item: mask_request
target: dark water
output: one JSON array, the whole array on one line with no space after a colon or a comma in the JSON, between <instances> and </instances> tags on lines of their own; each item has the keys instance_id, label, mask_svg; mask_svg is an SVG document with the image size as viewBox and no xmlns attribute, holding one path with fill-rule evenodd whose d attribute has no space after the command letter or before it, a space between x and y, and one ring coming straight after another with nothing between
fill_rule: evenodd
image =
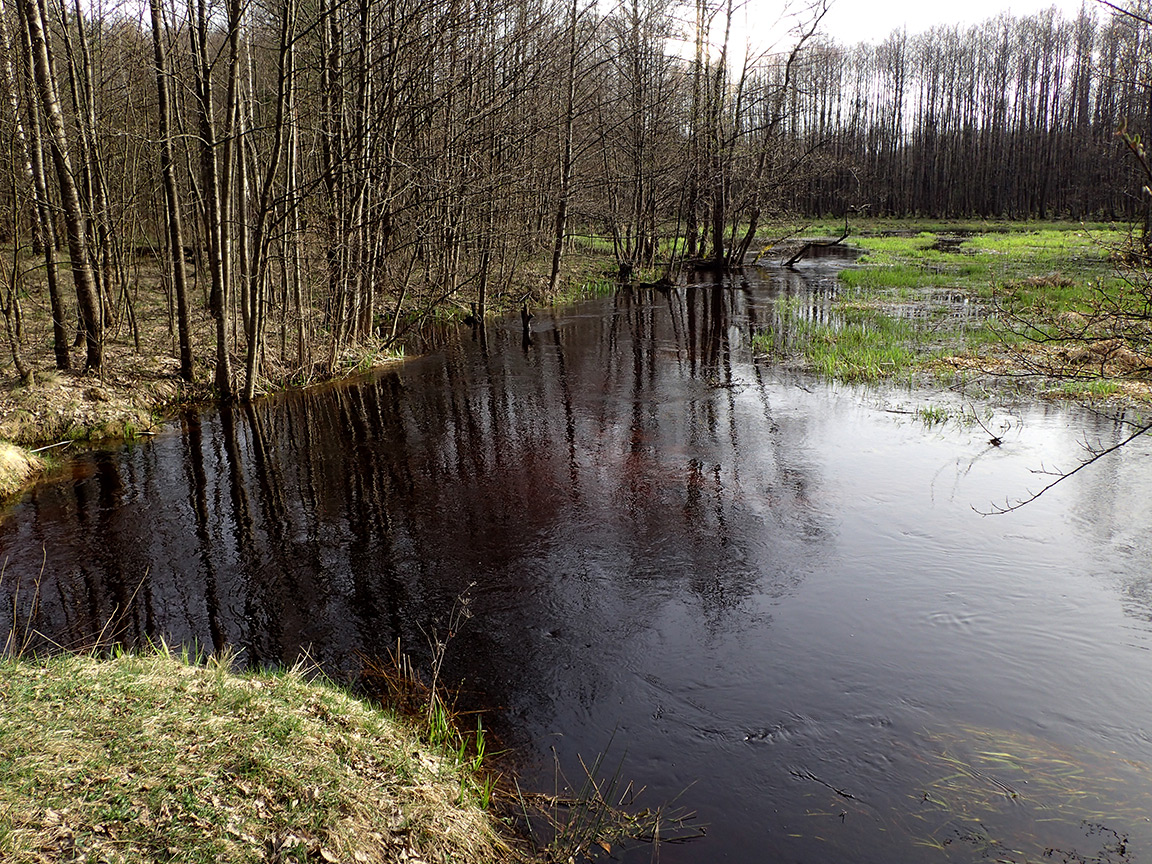
<instances>
[{"instance_id":1,"label":"dark water","mask_svg":"<svg viewBox=\"0 0 1152 864\"><path fill-rule=\"evenodd\" d=\"M31 614L31 584L43 570L35 627L63 646L88 644L101 631L135 644L147 638L240 648L249 664L292 663L303 650L338 677L355 682L366 657L383 657L398 640L420 660L433 626L443 631L454 600L471 585L472 613L450 644L445 675L490 716L518 757L525 785L552 792L554 757L570 778L606 747L609 767L645 789L640 807L676 800L708 828L704 838L659 849L663 862L1152 861L1152 517L1152 446L1135 444L1008 516L984 517L975 512L1044 485L1036 469L1074 466L1084 440L1112 443L1124 434L1115 423L1078 409L1035 403L995 404L990 429L1011 422L999 449L972 423L929 427L907 413L940 397L925 392L855 390L825 384L752 359L749 335L774 323L772 297L811 292L810 313L820 317L837 265L817 260L792 273L767 270L750 284L628 292L536 318L528 347L514 321L354 385L271 398L248 410L193 413L148 444L78 457L69 480L36 487L0 523L6 626ZM649 861L650 847L615 853L629 861Z\"/></svg>"}]
</instances>

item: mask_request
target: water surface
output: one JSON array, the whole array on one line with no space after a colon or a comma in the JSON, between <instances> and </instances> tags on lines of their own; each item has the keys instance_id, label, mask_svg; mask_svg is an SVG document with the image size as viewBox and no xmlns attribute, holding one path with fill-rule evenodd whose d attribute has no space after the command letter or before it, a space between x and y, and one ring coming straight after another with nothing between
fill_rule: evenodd
<instances>
[{"instance_id":1,"label":"water surface","mask_svg":"<svg viewBox=\"0 0 1152 864\"><path fill-rule=\"evenodd\" d=\"M1074 467L1085 441L1110 444L1126 434L1114 420L1071 407L1031 402L972 403L1005 438L999 448L972 422L927 426L909 411L944 398L955 412L969 404L962 394L862 390L826 384L753 357L750 335L777 322L772 298L800 293L813 316L825 316L837 264L816 260L793 271L765 270L744 282L683 286L671 292L629 291L537 317L526 345L517 321L462 335L442 349L357 383L271 397L250 408L190 413L150 443L77 457L70 478L33 488L0 523L7 619L23 627L33 612L31 585L42 574L33 625L56 644L85 645L102 632L135 645L148 638L239 649L248 664L291 664L303 651L335 676L355 683L367 658L383 658L396 643L423 661L429 633L446 633L452 603L467 591L473 613L450 640L445 674L513 748L526 785L551 792L556 764L572 779L606 747L609 767L645 789L639 807L672 801L695 812L706 837L661 848L660 861L1152 861L1152 646L1151 447L1138 442L1006 516L979 514L1048 482L1037 470ZM649 861L650 848L616 850L625 861Z\"/></svg>"}]
</instances>

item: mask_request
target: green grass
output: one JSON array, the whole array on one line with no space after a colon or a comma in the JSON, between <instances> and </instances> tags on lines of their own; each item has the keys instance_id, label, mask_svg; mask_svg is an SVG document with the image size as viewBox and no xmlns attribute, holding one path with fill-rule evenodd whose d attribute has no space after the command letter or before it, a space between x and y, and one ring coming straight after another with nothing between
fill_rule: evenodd
<instances>
[{"instance_id":1,"label":"green grass","mask_svg":"<svg viewBox=\"0 0 1152 864\"><path fill-rule=\"evenodd\" d=\"M1073 228L1093 231L1114 230L1118 225L1106 222L1074 222L1056 219L1049 220L966 219L902 217L860 217L853 215L848 222L853 236L880 237L894 235L905 236L918 233L1011 234L1048 230L1064 231ZM813 220L804 224L804 233L811 235L824 235L839 236L843 229L844 221L842 216Z\"/></svg>"},{"instance_id":2,"label":"green grass","mask_svg":"<svg viewBox=\"0 0 1152 864\"><path fill-rule=\"evenodd\" d=\"M1088 379L1086 380L1073 380L1061 382L1054 394L1076 399L1105 399L1116 395L1122 391L1117 382L1107 379Z\"/></svg>"},{"instance_id":3,"label":"green grass","mask_svg":"<svg viewBox=\"0 0 1152 864\"><path fill-rule=\"evenodd\" d=\"M857 265L840 272L840 289L819 322L806 321L799 306L785 302L778 306L779 326L790 335L762 334L755 341L760 351L803 360L804 365L841 380L864 381L920 375L939 380L955 372L939 360L950 356L968 361L995 355L1004 357L1029 348L1029 339L1092 312L1102 296L1121 297L1123 283L1115 268L1114 251L1122 246L1127 233L1109 226L1049 223L928 223L909 221L876 220L852 227L858 231L848 242L863 250ZM837 225L812 225L812 233L830 232Z\"/></svg>"},{"instance_id":4,"label":"green grass","mask_svg":"<svg viewBox=\"0 0 1152 864\"><path fill-rule=\"evenodd\" d=\"M947 274L935 273L922 266L908 263L879 263L875 259L867 258L861 260L861 268L842 271L840 282L851 292L847 296L869 296L884 291L890 299L913 297L914 293L933 287L947 287L956 280Z\"/></svg>"},{"instance_id":5,"label":"green grass","mask_svg":"<svg viewBox=\"0 0 1152 864\"><path fill-rule=\"evenodd\" d=\"M996 290L1022 280L1059 273L1075 291L1066 292L1068 299L1084 296L1090 283L1114 278L1110 252L1124 240L1124 233L1113 229L1088 230L1077 225L1066 225L1063 230L1055 228L963 235L952 233L923 232L901 236L854 236L849 242L865 251L859 262L869 269L889 269L900 275L891 281L899 287L911 287L925 282L953 287L987 298ZM853 277L845 276L849 285Z\"/></svg>"},{"instance_id":6,"label":"green grass","mask_svg":"<svg viewBox=\"0 0 1152 864\"><path fill-rule=\"evenodd\" d=\"M951 411L945 406L932 404L918 407L915 412L916 417L927 427L932 427L946 423L952 415Z\"/></svg>"},{"instance_id":7,"label":"green grass","mask_svg":"<svg viewBox=\"0 0 1152 864\"><path fill-rule=\"evenodd\" d=\"M915 353L910 346L916 335L907 322L878 313L853 314L846 315L845 323L838 327L820 326L809 352L809 359L817 370L828 376L852 382L870 381L898 376L907 371L915 359Z\"/></svg>"},{"instance_id":8,"label":"green grass","mask_svg":"<svg viewBox=\"0 0 1152 864\"><path fill-rule=\"evenodd\" d=\"M263 861L394 861L403 858L467 862L508 860L509 849L498 839L495 820L482 808L491 794L491 781L477 780L473 768L448 748L427 746L407 723L301 671L233 673L226 659L198 666L163 649L139 655L122 654L107 660L69 654L42 660L0 659L0 859L15 864L48 860L234 862Z\"/></svg>"},{"instance_id":9,"label":"green grass","mask_svg":"<svg viewBox=\"0 0 1152 864\"><path fill-rule=\"evenodd\" d=\"M617 289L618 285L614 280L602 276L592 278L582 284L579 290L582 296L595 296L612 293Z\"/></svg>"},{"instance_id":10,"label":"green grass","mask_svg":"<svg viewBox=\"0 0 1152 864\"><path fill-rule=\"evenodd\" d=\"M828 376L851 382L864 382L897 376L907 371L917 356L911 346L915 339L915 325L907 319L889 316L879 310L841 305L831 320L815 321L803 315L805 307L798 299L777 301L777 325L754 336L753 345L757 350L779 357L802 355L808 366Z\"/></svg>"}]
</instances>

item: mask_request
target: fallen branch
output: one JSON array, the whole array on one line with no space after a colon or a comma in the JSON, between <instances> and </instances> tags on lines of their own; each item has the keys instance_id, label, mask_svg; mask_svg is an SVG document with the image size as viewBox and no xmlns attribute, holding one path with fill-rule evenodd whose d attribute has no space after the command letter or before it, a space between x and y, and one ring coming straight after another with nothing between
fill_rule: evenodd
<instances>
[{"instance_id":1,"label":"fallen branch","mask_svg":"<svg viewBox=\"0 0 1152 864\"><path fill-rule=\"evenodd\" d=\"M53 444L47 445L28 451L33 454L60 447L66 446L74 442L70 440L65 440Z\"/></svg>"},{"instance_id":2,"label":"fallen branch","mask_svg":"<svg viewBox=\"0 0 1152 864\"><path fill-rule=\"evenodd\" d=\"M843 233L836 239L832 241L809 241L783 265L787 267L791 267L808 253L812 248L828 248L840 245L849 235L849 231L846 224Z\"/></svg>"},{"instance_id":3,"label":"fallen branch","mask_svg":"<svg viewBox=\"0 0 1152 864\"><path fill-rule=\"evenodd\" d=\"M1052 488L1107 455L1121 448L1136 438L1152 429L1152 421L1139 428L1125 439L1105 449L1094 452L1092 456L1070 471L1061 474L1054 480L1035 493L1015 503L1010 504L1006 501L1005 506L993 505L993 509L986 511L980 511L973 506L973 510L981 515L999 515L1019 509L1035 500Z\"/></svg>"}]
</instances>

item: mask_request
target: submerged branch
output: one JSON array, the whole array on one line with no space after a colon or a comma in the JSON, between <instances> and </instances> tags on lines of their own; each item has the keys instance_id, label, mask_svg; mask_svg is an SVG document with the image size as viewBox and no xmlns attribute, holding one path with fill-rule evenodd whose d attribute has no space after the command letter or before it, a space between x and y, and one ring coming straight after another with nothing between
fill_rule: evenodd
<instances>
[{"instance_id":1,"label":"submerged branch","mask_svg":"<svg viewBox=\"0 0 1152 864\"><path fill-rule=\"evenodd\" d=\"M849 231L847 225L840 236L832 241L810 241L804 245L801 249L785 262L784 266L791 267L808 254L808 252L815 248L828 248L840 245L849 235Z\"/></svg>"}]
</instances>

